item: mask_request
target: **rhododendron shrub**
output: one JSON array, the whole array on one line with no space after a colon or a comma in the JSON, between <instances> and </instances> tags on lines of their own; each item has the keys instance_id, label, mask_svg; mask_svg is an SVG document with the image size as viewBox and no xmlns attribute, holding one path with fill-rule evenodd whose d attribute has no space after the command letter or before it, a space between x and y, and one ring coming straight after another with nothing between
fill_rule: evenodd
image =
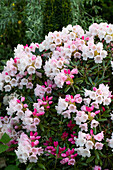
<instances>
[{"instance_id":1,"label":"rhododendron shrub","mask_svg":"<svg viewBox=\"0 0 113 170\"><path fill-rule=\"evenodd\" d=\"M88 31L84 31L79 25L74 26L70 25L60 31L49 32L45 37L45 40L40 44L36 43L32 43L29 45L18 45L14 50L14 57L7 61L2 72L0 74L0 97L1 95L0 104L0 156L2 161L5 162L1 167L9 166L10 167L12 163L10 157L12 155L14 167L18 169L24 168L37 169L90 169L111 169L113 166L113 127L113 114L112 110L113 106L113 87L112 89L113 81L112 77L113 63L112 57L113 55L113 25L105 23L96 24L95 23L90 26Z\"/></svg>"}]
</instances>

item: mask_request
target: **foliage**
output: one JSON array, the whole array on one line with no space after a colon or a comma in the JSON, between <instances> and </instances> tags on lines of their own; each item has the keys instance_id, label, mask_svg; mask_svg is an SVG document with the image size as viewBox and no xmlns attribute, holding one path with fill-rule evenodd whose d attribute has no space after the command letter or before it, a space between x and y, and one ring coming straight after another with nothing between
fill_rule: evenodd
<instances>
[{"instance_id":1,"label":"foliage","mask_svg":"<svg viewBox=\"0 0 113 170\"><path fill-rule=\"evenodd\" d=\"M103 18L105 18L109 23L113 23L113 20L110 18L113 17L113 1L111 0L101 0L102 12L101 14Z\"/></svg>"},{"instance_id":2,"label":"foliage","mask_svg":"<svg viewBox=\"0 0 113 170\"><path fill-rule=\"evenodd\" d=\"M112 87L113 79L112 73L113 65L112 57L113 53L113 25L102 23L99 24L95 23L90 26L87 33L78 25L63 27L61 31L56 31L49 33L45 40L41 43L31 43L29 47L26 43L26 46L18 44L17 48L14 49L14 58L7 61L6 66L0 76L0 88L1 92L0 105L0 156L2 161L5 161L4 166L6 170L11 169L55 169L73 169L94 169L102 167L104 169L113 167L113 154L112 150L113 146L113 125L113 113L112 115L113 103Z\"/></svg>"},{"instance_id":3,"label":"foliage","mask_svg":"<svg viewBox=\"0 0 113 170\"><path fill-rule=\"evenodd\" d=\"M22 0L18 1L16 1L10 0L12 1L5 0L4 1L0 1L0 58L1 60L5 60L12 56L13 56L12 50L14 50L14 47L19 43L25 43L25 38L23 38L25 35L26 26L25 23L26 18L26 14L24 10L26 3L27 2ZM0 65L3 65L2 61L1 63L0 61Z\"/></svg>"},{"instance_id":4,"label":"foliage","mask_svg":"<svg viewBox=\"0 0 113 170\"><path fill-rule=\"evenodd\" d=\"M45 0L38 0L40 1L35 0L29 1L31 0L28 0L27 3L25 11L27 16L26 23L26 35L25 35L27 38L29 42L39 42L39 43L43 40L44 36L43 29L43 7L45 2L43 1Z\"/></svg>"},{"instance_id":5,"label":"foliage","mask_svg":"<svg viewBox=\"0 0 113 170\"><path fill-rule=\"evenodd\" d=\"M63 26L65 26L71 23L72 21L72 11L71 7L70 0L61 0L63 1L55 0L45 0L43 12L43 32L46 36L47 35L49 31L50 32L56 30L61 30Z\"/></svg>"},{"instance_id":6,"label":"foliage","mask_svg":"<svg viewBox=\"0 0 113 170\"><path fill-rule=\"evenodd\" d=\"M106 21L106 20L102 18L101 13L102 9L101 5L101 1L99 0L86 0L88 1L84 0L71 0L72 7L73 19L72 23L73 25L77 24L82 26L85 29L87 29L90 24L95 22L98 23Z\"/></svg>"}]
</instances>

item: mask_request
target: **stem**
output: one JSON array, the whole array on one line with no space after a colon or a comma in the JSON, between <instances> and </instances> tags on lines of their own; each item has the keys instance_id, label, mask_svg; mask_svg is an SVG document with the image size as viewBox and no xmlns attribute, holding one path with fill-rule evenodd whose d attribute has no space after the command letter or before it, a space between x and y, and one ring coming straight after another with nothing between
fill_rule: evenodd
<instances>
[{"instance_id":1,"label":"stem","mask_svg":"<svg viewBox=\"0 0 113 170\"><path fill-rule=\"evenodd\" d=\"M57 161L57 154L56 156L54 169L56 169Z\"/></svg>"},{"instance_id":2,"label":"stem","mask_svg":"<svg viewBox=\"0 0 113 170\"><path fill-rule=\"evenodd\" d=\"M75 90L73 85L72 84L72 88L75 94L76 94Z\"/></svg>"}]
</instances>

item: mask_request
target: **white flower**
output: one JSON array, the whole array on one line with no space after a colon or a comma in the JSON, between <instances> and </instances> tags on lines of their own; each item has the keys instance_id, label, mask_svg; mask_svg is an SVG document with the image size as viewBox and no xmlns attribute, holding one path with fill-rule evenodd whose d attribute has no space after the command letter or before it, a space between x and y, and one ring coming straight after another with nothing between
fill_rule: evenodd
<instances>
[{"instance_id":1,"label":"white flower","mask_svg":"<svg viewBox=\"0 0 113 170\"><path fill-rule=\"evenodd\" d=\"M18 85L17 80L13 78L10 82L10 83L12 87L16 87Z\"/></svg>"},{"instance_id":2,"label":"white flower","mask_svg":"<svg viewBox=\"0 0 113 170\"><path fill-rule=\"evenodd\" d=\"M102 96L100 95L96 97L96 103L102 104L103 100Z\"/></svg>"},{"instance_id":3,"label":"white flower","mask_svg":"<svg viewBox=\"0 0 113 170\"><path fill-rule=\"evenodd\" d=\"M86 142L86 139L82 138L77 138L75 142L77 146L84 146Z\"/></svg>"},{"instance_id":4,"label":"white flower","mask_svg":"<svg viewBox=\"0 0 113 170\"><path fill-rule=\"evenodd\" d=\"M38 159L36 155L32 155L30 156L29 157L29 161L32 162L36 163Z\"/></svg>"},{"instance_id":5,"label":"white flower","mask_svg":"<svg viewBox=\"0 0 113 170\"><path fill-rule=\"evenodd\" d=\"M46 47L42 44L40 44L39 47L39 51L42 52L45 48Z\"/></svg>"},{"instance_id":6,"label":"white flower","mask_svg":"<svg viewBox=\"0 0 113 170\"><path fill-rule=\"evenodd\" d=\"M97 99L96 98L96 93L95 92L91 92L90 94L90 98L93 100Z\"/></svg>"},{"instance_id":7,"label":"white flower","mask_svg":"<svg viewBox=\"0 0 113 170\"><path fill-rule=\"evenodd\" d=\"M93 149L94 143L91 141L87 141L85 145L87 149Z\"/></svg>"},{"instance_id":8,"label":"white flower","mask_svg":"<svg viewBox=\"0 0 113 170\"><path fill-rule=\"evenodd\" d=\"M11 86L9 85L5 85L4 88L5 88L5 92L9 92L11 90Z\"/></svg>"},{"instance_id":9,"label":"white flower","mask_svg":"<svg viewBox=\"0 0 113 170\"><path fill-rule=\"evenodd\" d=\"M72 104L71 103L68 107L69 111L75 113L76 111L76 106Z\"/></svg>"},{"instance_id":10,"label":"white flower","mask_svg":"<svg viewBox=\"0 0 113 170\"><path fill-rule=\"evenodd\" d=\"M67 118L70 119L71 117L70 112L71 111L67 110L63 112L62 111L62 115L65 117L63 118Z\"/></svg>"},{"instance_id":11,"label":"white flower","mask_svg":"<svg viewBox=\"0 0 113 170\"><path fill-rule=\"evenodd\" d=\"M83 98L84 104L89 106L89 105L91 101L91 99L89 98L85 98L84 100Z\"/></svg>"},{"instance_id":12,"label":"white flower","mask_svg":"<svg viewBox=\"0 0 113 170\"><path fill-rule=\"evenodd\" d=\"M10 82L11 78L9 75L6 75L5 77L5 81L6 83Z\"/></svg>"},{"instance_id":13,"label":"white flower","mask_svg":"<svg viewBox=\"0 0 113 170\"><path fill-rule=\"evenodd\" d=\"M61 113L64 109L65 111L68 106L68 103L64 100L66 99L62 99L60 96L58 103L58 106L56 106L57 113L61 114Z\"/></svg>"},{"instance_id":14,"label":"white flower","mask_svg":"<svg viewBox=\"0 0 113 170\"><path fill-rule=\"evenodd\" d=\"M88 157L92 156L91 155L90 151L87 149L83 149L82 156L85 157L87 156Z\"/></svg>"},{"instance_id":15,"label":"white flower","mask_svg":"<svg viewBox=\"0 0 113 170\"><path fill-rule=\"evenodd\" d=\"M104 98L103 103L103 105L109 105L111 102L111 98Z\"/></svg>"},{"instance_id":16,"label":"white flower","mask_svg":"<svg viewBox=\"0 0 113 170\"><path fill-rule=\"evenodd\" d=\"M73 32L72 31L69 35L69 37L71 40L76 38L76 34Z\"/></svg>"},{"instance_id":17,"label":"white flower","mask_svg":"<svg viewBox=\"0 0 113 170\"><path fill-rule=\"evenodd\" d=\"M99 122L94 119L91 121L91 128L94 128L92 127L96 128L99 124Z\"/></svg>"},{"instance_id":18,"label":"white flower","mask_svg":"<svg viewBox=\"0 0 113 170\"><path fill-rule=\"evenodd\" d=\"M28 74L34 74L35 72L35 68L33 66L29 66L27 70L28 72Z\"/></svg>"},{"instance_id":19,"label":"white flower","mask_svg":"<svg viewBox=\"0 0 113 170\"><path fill-rule=\"evenodd\" d=\"M21 79L21 84L23 85L27 85L28 84L28 80L26 78L22 78L24 79Z\"/></svg>"},{"instance_id":20,"label":"white flower","mask_svg":"<svg viewBox=\"0 0 113 170\"><path fill-rule=\"evenodd\" d=\"M103 57L101 58L105 58L107 55L107 51L103 50L100 52L100 55Z\"/></svg>"},{"instance_id":21,"label":"white flower","mask_svg":"<svg viewBox=\"0 0 113 170\"><path fill-rule=\"evenodd\" d=\"M87 123L83 123L85 124L82 124L78 127L81 128L81 131L84 131L82 130L87 131L88 131L88 127Z\"/></svg>"},{"instance_id":22,"label":"white flower","mask_svg":"<svg viewBox=\"0 0 113 170\"><path fill-rule=\"evenodd\" d=\"M95 63L102 63L102 61L103 59L101 55L97 55L94 57Z\"/></svg>"},{"instance_id":23,"label":"white flower","mask_svg":"<svg viewBox=\"0 0 113 170\"><path fill-rule=\"evenodd\" d=\"M4 90L3 89L3 85L4 85L1 81L0 84L0 91Z\"/></svg>"},{"instance_id":24,"label":"white flower","mask_svg":"<svg viewBox=\"0 0 113 170\"><path fill-rule=\"evenodd\" d=\"M112 40L112 36L108 35L107 34L105 38L106 42L106 43L110 43Z\"/></svg>"}]
</instances>

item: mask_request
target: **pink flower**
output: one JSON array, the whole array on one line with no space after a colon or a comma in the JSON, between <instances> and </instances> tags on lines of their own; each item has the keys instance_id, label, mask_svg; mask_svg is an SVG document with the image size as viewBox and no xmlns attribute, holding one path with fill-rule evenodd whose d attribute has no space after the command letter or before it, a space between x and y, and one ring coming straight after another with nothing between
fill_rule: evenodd
<instances>
[{"instance_id":1,"label":"pink flower","mask_svg":"<svg viewBox=\"0 0 113 170\"><path fill-rule=\"evenodd\" d=\"M68 165L74 165L75 163L75 159L71 159L68 161Z\"/></svg>"},{"instance_id":2,"label":"pink flower","mask_svg":"<svg viewBox=\"0 0 113 170\"><path fill-rule=\"evenodd\" d=\"M72 83L70 81L66 81L66 84L69 85Z\"/></svg>"},{"instance_id":3,"label":"pink flower","mask_svg":"<svg viewBox=\"0 0 113 170\"><path fill-rule=\"evenodd\" d=\"M77 69L73 69L71 72L71 74L78 74L78 70Z\"/></svg>"},{"instance_id":4,"label":"pink flower","mask_svg":"<svg viewBox=\"0 0 113 170\"><path fill-rule=\"evenodd\" d=\"M96 142L95 145L95 149L102 150L103 146L103 144L99 142Z\"/></svg>"},{"instance_id":5,"label":"pink flower","mask_svg":"<svg viewBox=\"0 0 113 170\"><path fill-rule=\"evenodd\" d=\"M102 132L96 135L94 135L94 138L98 141L102 141L102 140L104 137L103 130Z\"/></svg>"},{"instance_id":6,"label":"pink flower","mask_svg":"<svg viewBox=\"0 0 113 170\"><path fill-rule=\"evenodd\" d=\"M58 143L58 141L54 141L54 146L57 147Z\"/></svg>"},{"instance_id":7,"label":"pink flower","mask_svg":"<svg viewBox=\"0 0 113 170\"><path fill-rule=\"evenodd\" d=\"M25 101L25 97L21 97L21 102Z\"/></svg>"},{"instance_id":8,"label":"pink flower","mask_svg":"<svg viewBox=\"0 0 113 170\"><path fill-rule=\"evenodd\" d=\"M93 170L101 170L101 167L100 166L96 166L96 164L94 168L93 166Z\"/></svg>"},{"instance_id":9,"label":"pink flower","mask_svg":"<svg viewBox=\"0 0 113 170\"><path fill-rule=\"evenodd\" d=\"M70 158L65 158L61 160L60 163L63 164L67 163L69 159Z\"/></svg>"}]
</instances>

